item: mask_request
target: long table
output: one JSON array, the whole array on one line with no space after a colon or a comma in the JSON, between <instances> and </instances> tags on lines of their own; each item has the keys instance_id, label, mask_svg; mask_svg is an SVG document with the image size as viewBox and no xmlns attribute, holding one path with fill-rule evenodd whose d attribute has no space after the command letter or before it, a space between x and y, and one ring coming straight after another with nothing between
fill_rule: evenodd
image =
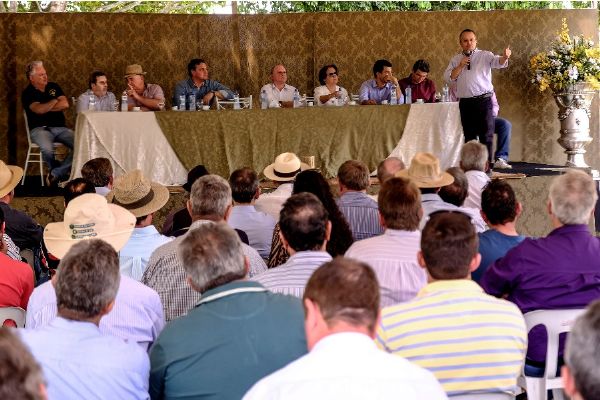
<instances>
[{"instance_id":1,"label":"long table","mask_svg":"<svg viewBox=\"0 0 600 400\"><path fill-rule=\"evenodd\" d=\"M457 165L463 137L457 102L392 106L313 107L297 109L241 110L185 112L83 112L77 117L72 178L79 176L81 167L88 159L107 156L113 164L117 176L133 169L141 169L146 177L166 185L179 185L186 181L187 170L198 164L204 164L210 172L226 177L236 168L248 166L260 171L282 152L291 151L301 156L310 155L315 156L316 164L327 177L335 176L340 163L349 159L361 159L373 170L381 160L391 155L400 157L408 164L417 151L429 151L440 158L442 168Z\"/></svg>"}]
</instances>

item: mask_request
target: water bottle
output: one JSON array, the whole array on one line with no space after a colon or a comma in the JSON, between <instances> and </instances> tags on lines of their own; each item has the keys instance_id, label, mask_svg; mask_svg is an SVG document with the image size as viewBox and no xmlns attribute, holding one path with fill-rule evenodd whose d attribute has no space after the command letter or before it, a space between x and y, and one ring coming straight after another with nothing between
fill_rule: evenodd
<instances>
[{"instance_id":1,"label":"water bottle","mask_svg":"<svg viewBox=\"0 0 600 400\"><path fill-rule=\"evenodd\" d=\"M301 98L301 103L302 107L307 107L307 95L305 94L303 94Z\"/></svg>"},{"instance_id":2,"label":"water bottle","mask_svg":"<svg viewBox=\"0 0 600 400\"><path fill-rule=\"evenodd\" d=\"M128 110L128 97L125 91L122 95L121 98L121 111L123 112L127 112Z\"/></svg>"},{"instance_id":3,"label":"water bottle","mask_svg":"<svg viewBox=\"0 0 600 400\"><path fill-rule=\"evenodd\" d=\"M390 97L390 105L395 105L397 104L397 100L396 89L395 85L393 85L391 86Z\"/></svg>"},{"instance_id":4,"label":"water bottle","mask_svg":"<svg viewBox=\"0 0 600 400\"><path fill-rule=\"evenodd\" d=\"M300 106L300 96L298 91L296 88L293 98L293 108L299 108Z\"/></svg>"},{"instance_id":5,"label":"water bottle","mask_svg":"<svg viewBox=\"0 0 600 400\"><path fill-rule=\"evenodd\" d=\"M91 111L95 111L96 102L95 99L95 94L94 96L93 94L89 96L88 110Z\"/></svg>"},{"instance_id":6,"label":"water bottle","mask_svg":"<svg viewBox=\"0 0 600 400\"><path fill-rule=\"evenodd\" d=\"M191 111L196 111L196 97L194 94L190 94L189 96L188 94L188 100L189 106L188 110Z\"/></svg>"},{"instance_id":7,"label":"water bottle","mask_svg":"<svg viewBox=\"0 0 600 400\"><path fill-rule=\"evenodd\" d=\"M185 111L186 109L186 96L184 95L180 95L179 98L179 110L181 111Z\"/></svg>"},{"instance_id":8,"label":"water bottle","mask_svg":"<svg viewBox=\"0 0 600 400\"><path fill-rule=\"evenodd\" d=\"M449 94L449 88L447 84L445 84L443 88L442 97L442 102L448 102L450 101Z\"/></svg>"},{"instance_id":9,"label":"water bottle","mask_svg":"<svg viewBox=\"0 0 600 400\"><path fill-rule=\"evenodd\" d=\"M405 104L411 104L412 102L412 90L410 86L407 86L405 90Z\"/></svg>"},{"instance_id":10,"label":"water bottle","mask_svg":"<svg viewBox=\"0 0 600 400\"><path fill-rule=\"evenodd\" d=\"M263 89L261 93L260 99L261 103L261 109L267 109L268 107L268 97L266 92L267 91Z\"/></svg>"},{"instance_id":11,"label":"water bottle","mask_svg":"<svg viewBox=\"0 0 600 400\"><path fill-rule=\"evenodd\" d=\"M236 91L234 94L234 101L233 108L234 110L238 110L241 109L240 102L239 94Z\"/></svg>"}]
</instances>

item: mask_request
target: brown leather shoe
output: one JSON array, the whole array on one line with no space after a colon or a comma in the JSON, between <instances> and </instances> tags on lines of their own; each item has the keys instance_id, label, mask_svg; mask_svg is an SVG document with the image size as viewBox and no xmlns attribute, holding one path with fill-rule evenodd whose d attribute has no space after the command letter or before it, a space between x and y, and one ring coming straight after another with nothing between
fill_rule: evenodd
<instances>
[{"instance_id":1,"label":"brown leather shoe","mask_svg":"<svg viewBox=\"0 0 600 400\"><path fill-rule=\"evenodd\" d=\"M45 182L48 187L57 187L59 182L59 178L55 177L50 172L46 177Z\"/></svg>"}]
</instances>

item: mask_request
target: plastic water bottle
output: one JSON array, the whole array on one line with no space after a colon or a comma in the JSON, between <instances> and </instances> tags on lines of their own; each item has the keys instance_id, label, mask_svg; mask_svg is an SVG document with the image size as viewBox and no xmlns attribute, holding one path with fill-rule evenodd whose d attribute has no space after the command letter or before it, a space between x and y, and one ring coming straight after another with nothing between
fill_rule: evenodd
<instances>
[{"instance_id":1,"label":"plastic water bottle","mask_svg":"<svg viewBox=\"0 0 600 400\"><path fill-rule=\"evenodd\" d=\"M300 96L298 91L296 88L293 98L293 108L299 108L300 106Z\"/></svg>"},{"instance_id":2,"label":"plastic water bottle","mask_svg":"<svg viewBox=\"0 0 600 400\"><path fill-rule=\"evenodd\" d=\"M407 86L405 90L405 104L411 104L412 102L412 90L410 86Z\"/></svg>"},{"instance_id":3,"label":"plastic water bottle","mask_svg":"<svg viewBox=\"0 0 600 400\"><path fill-rule=\"evenodd\" d=\"M188 94L188 100L189 106L188 110L191 111L196 111L196 97L194 94L190 94L189 96Z\"/></svg>"},{"instance_id":4,"label":"plastic water bottle","mask_svg":"<svg viewBox=\"0 0 600 400\"><path fill-rule=\"evenodd\" d=\"M449 94L449 88L447 84L445 84L443 88L442 97L442 102L448 102L450 101Z\"/></svg>"},{"instance_id":5,"label":"plastic water bottle","mask_svg":"<svg viewBox=\"0 0 600 400\"><path fill-rule=\"evenodd\" d=\"M263 89L261 93L260 99L261 103L261 109L267 109L268 107L268 97L266 92L267 91Z\"/></svg>"},{"instance_id":6,"label":"plastic water bottle","mask_svg":"<svg viewBox=\"0 0 600 400\"><path fill-rule=\"evenodd\" d=\"M394 85L391 86L390 97L390 105L396 105L397 103L396 86Z\"/></svg>"},{"instance_id":7,"label":"plastic water bottle","mask_svg":"<svg viewBox=\"0 0 600 400\"><path fill-rule=\"evenodd\" d=\"M121 98L121 111L123 112L127 112L128 110L128 97L125 91L122 95Z\"/></svg>"},{"instance_id":8,"label":"plastic water bottle","mask_svg":"<svg viewBox=\"0 0 600 400\"><path fill-rule=\"evenodd\" d=\"M236 91L234 94L234 100L233 109L237 110L241 109L240 102L239 94Z\"/></svg>"},{"instance_id":9,"label":"plastic water bottle","mask_svg":"<svg viewBox=\"0 0 600 400\"><path fill-rule=\"evenodd\" d=\"M179 110L181 111L185 111L186 109L186 96L184 95L180 95L179 100Z\"/></svg>"},{"instance_id":10,"label":"plastic water bottle","mask_svg":"<svg viewBox=\"0 0 600 400\"><path fill-rule=\"evenodd\" d=\"M96 105L95 94L94 96L93 94L89 96L88 110L91 111L95 111L96 107Z\"/></svg>"}]
</instances>

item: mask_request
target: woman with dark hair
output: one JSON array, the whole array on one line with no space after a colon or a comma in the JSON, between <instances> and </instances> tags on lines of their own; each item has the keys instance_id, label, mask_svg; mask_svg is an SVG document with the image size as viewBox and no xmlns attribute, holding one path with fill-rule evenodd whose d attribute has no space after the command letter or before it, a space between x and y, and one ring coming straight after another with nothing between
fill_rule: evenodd
<instances>
[{"instance_id":1,"label":"woman with dark hair","mask_svg":"<svg viewBox=\"0 0 600 400\"><path fill-rule=\"evenodd\" d=\"M314 89L314 98L317 105L335 106L336 105L345 105L349 100L348 94L346 90L338 85L339 76L337 67L335 64L326 65L319 70L319 81L322 85Z\"/></svg>"},{"instance_id":2,"label":"woman with dark hair","mask_svg":"<svg viewBox=\"0 0 600 400\"><path fill-rule=\"evenodd\" d=\"M331 191L329 184L321 174L315 170L306 170L301 172L296 176L293 189L293 194L305 192L311 193L318 197L329 214L329 219L332 224L330 239L327 243L326 250L332 257L343 255L353 242L353 237L349 226L344 216L339 209ZM273 235L271 250L268 263L268 268L274 268L286 262L289 256L282 244L279 234L280 231L279 224L276 224Z\"/></svg>"}]
</instances>

